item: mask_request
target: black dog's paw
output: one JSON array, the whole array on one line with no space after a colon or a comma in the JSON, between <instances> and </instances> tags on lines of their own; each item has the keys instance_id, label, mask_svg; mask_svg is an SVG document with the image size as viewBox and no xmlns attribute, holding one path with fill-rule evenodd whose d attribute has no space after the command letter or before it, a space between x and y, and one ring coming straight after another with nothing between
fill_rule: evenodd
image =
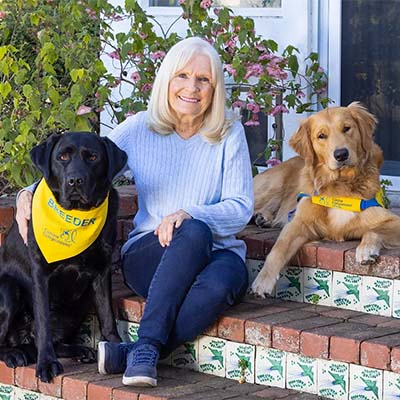
<instances>
[{"instance_id":1,"label":"black dog's paw","mask_svg":"<svg viewBox=\"0 0 400 400\"><path fill-rule=\"evenodd\" d=\"M5 355L3 360L7 366L7 367L12 368L26 366L29 364L28 357L25 353L25 352L19 349L14 349L12 350L11 350Z\"/></svg>"},{"instance_id":2,"label":"black dog's paw","mask_svg":"<svg viewBox=\"0 0 400 400\"><path fill-rule=\"evenodd\" d=\"M62 364L56 360L52 360L54 361L50 361L38 362L36 366L36 377L37 377L43 382L48 383L52 381L54 377L58 376L59 375L64 372Z\"/></svg>"},{"instance_id":3,"label":"black dog's paw","mask_svg":"<svg viewBox=\"0 0 400 400\"><path fill-rule=\"evenodd\" d=\"M96 362L97 359L95 350L89 347L84 346L80 346L79 351L80 354L76 357L75 358L78 362L85 363L92 363Z\"/></svg>"}]
</instances>

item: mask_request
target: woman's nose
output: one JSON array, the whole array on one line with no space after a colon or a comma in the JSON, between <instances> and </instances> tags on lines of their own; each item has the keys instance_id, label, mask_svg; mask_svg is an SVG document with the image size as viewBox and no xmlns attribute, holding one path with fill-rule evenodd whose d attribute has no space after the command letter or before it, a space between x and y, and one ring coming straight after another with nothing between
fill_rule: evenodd
<instances>
[{"instance_id":1,"label":"woman's nose","mask_svg":"<svg viewBox=\"0 0 400 400\"><path fill-rule=\"evenodd\" d=\"M199 91L200 89L199 83L197 79L194 77L190 77L188 80L188 85L191 90L195 91Z\"/></svg>"}]
</instances>

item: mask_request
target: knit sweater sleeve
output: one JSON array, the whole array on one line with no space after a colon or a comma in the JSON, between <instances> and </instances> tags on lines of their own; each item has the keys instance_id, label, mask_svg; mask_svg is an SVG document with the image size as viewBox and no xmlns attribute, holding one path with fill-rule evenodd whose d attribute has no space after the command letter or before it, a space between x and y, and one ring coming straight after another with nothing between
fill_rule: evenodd
<instances>
[{"instance_id":1,"label":"knit sweater sleeve","mask_svg":"<svg viewBox=\"0 0 400 400\"><path fill-rule=\"evenodd\" d=\"M214 204L206 205L196 205L185 207L185 211L193 217L206 223L210 228L214 235L223 237L238 233L244 228L250 219L253 213L254 202L251 165L248 148L243 127L240 123L235 123L231 131L226 138L222 168L222 188L220 201Z\"/></svg>"}]
</instances>

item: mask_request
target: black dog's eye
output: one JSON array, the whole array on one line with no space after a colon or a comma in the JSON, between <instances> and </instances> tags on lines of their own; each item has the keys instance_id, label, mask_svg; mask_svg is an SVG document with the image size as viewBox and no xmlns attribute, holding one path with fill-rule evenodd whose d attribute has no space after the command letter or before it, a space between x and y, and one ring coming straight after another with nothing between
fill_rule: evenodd
<instances>
[{"instance_id":1,"label":"black dog's eye","mask_svg":"<svg viewBox=\"0 0 400 400\"><path fill-rule=\"evenodd\" d=\"M65 152L66 153L62 153L58 155L58 159L61 161L68 161L70 156L69 155L69 154Z\"/></svg>"},{"instance_id":2,"label":"black dog's eye","mask_svg":"<svg viewBox=\"0 0 400 400\"><path fill-rule=\"evenodd\" d=\"M318 136L319 139L326 139L327 137L328 136L324 133L320 133Z\"/></svg>"},{"instance_id":3,"label":"black dog's eye","mask_svg":"<svg viewBox=\"0 0 400 400\"><path fill-rule=\"evenodd\" d=\"M350 126L344 126L343 131L343 133L347 133L351 128Z\"/></svg>"},{"instance_id":4,"label":"black dog's eye","mask_svg":"<svg viewBox=\"0 0 400 400\"><path fill-rule=\"evenodd\" d=\"M95 153L90 153L87 158L89 161L96 161L97 159L97 154Z\"/></svg>"}]
</instances>

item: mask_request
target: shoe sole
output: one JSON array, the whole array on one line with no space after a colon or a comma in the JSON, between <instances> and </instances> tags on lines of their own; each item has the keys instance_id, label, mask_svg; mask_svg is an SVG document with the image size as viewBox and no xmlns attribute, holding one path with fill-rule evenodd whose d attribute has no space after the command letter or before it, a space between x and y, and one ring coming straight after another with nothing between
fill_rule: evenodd
<instances>
[{"instance_id":1,"label":"shoe sole","mask_svg":"<svg viewBox=\"0 0 400 400\"><path fill-rule=\"evenodd\" d=\"M107 374L106 370L105 369L105 343L107 342L99 342L98 345L98 372L103 375Z\"/></svg>"},{"instance_id":2,"label":"shoe sole","mask_svg":"<svg viewBox=\"0 0 400 400\"><path fill-rule=\"evenodd\" d=\"M129 377L123 376L122 381L123 385L129 386L144 387L156 387L157 385L157 379L152 378L147 376L139 376Z\"/></svg>"}]
</instances>

